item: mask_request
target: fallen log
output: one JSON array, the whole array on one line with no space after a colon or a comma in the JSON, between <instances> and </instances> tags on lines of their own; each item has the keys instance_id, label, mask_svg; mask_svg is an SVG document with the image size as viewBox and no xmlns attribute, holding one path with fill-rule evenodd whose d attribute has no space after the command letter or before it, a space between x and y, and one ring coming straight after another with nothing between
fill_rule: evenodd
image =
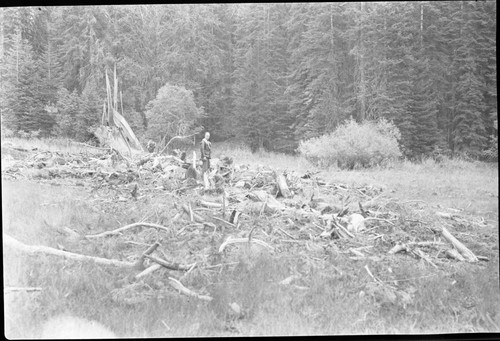
<instances>
[{"instance_id":1,"label":"fallen log","mask_svg":"<svg viewBox=\"0 0 500 341\"><path fill-rule=\"evenodd\" d=\"M450 219L452 219L457 216L453 215L455 214L445 212L435 212L436 215L443 218Z\"/></svg>"},{"instance_id":2,"label":"fallen log","mask_svg":"<svg viewBox=\"0 0 500 341\"><path fill-rule=\"evenodd\" d=\"M122 268L131 268L135 267L135 263L126 262L122 261L78 254L49 247L45 246L41 246L27 245L7 235L4 235L4 243L9 246L26 253L31 254L43 254L52 255L69 259L80 261L89 261L94 262L101 265L114 266Z\"/></svg>"},{"instance_id":3,"label":"fallen log","mask_svg":"<svg viewBox=\"0 0 500 341\"><path fill-rule=\"evenodd\" d=\"M404 251L408 252L411 251L411 246L420 246L441 245L446 245L442 242L438 241L425 241L421 242L410 242L403 244L398 244L393 247L388 253L390 254L394 254L399 252Z\"/></svg>"},{"instance_id":4,"label":"fallen log","mask_svg":"<svg viewBox=\"0 0 500 341\"><path fill-rule=\"evenodd\" d=\"M224 223L232 227L236 227L236 225L223 219L216 217L211 217L214 219Z\"/></svg>"},{"instance_id":5,"label":"fallen log","mask_svg":"<svg viewBox=\"0 0 500 341\"><path fill-rule=\"evenodd\" d=\"M281 173L276 171L275 174L275 176L277 184L279 191L278 193L285 198L289 198L292 197L292 194L288 187L285 176Z\"/></svg>"},{"instance_id":6,"label":"fallen log","mask_svg":"<svg viewBox=\"0 0 500 341\"><path fill-rule=\"evenodd\" d=\"M5 287L4 289L4 293L17 292L37 292L42 291L42 288L38 287Z\"/></svg>"},{"instance_id":7,"label":"fallen log","mask_svg":"<svg viewBox=\"0 0 500 341\"><path fill-rule=\"evenodd\" d=\"M199 203L199 205L204 207L211 208L222 208L223 206L223 204L212 202L207 201L203 200L200 200Z\"/></svg>"},{"instance_id":8,"label":"fallen log","mask_svg":"<svg viewBox=\"0 0 500 341\"><path fill-rule=\"evenodd\" d=\"M252 238L249 241L249 238L228 238L227 240L222 243L219 249L219 253L222 253L227 245L238 243L248 243L252 242L257 244L268 248L272 251L275 249L266 243L260 240Z\"/></svg>"},{"instance_id":9,"label":"fallen log","mask_svg":"<svg viewBox=\"0 0 500 341\"><path fill-rule=\"evenodd\" d=\"M361 258L365 258L366 256L361 252L357 250L350 248L352 249L349 249L350 252L354 254L354 255L359 257Z\"/></svg>"},{"instance_id":10,"label":"fallen log","mask_svg":"<svg viewBox=\"0 0 500 341\"><path fill-rule=\"evenodd\" d=\"M169 284L183 294L187 296L195 297L202 300L208 301L212 301L213 299L211 296L198 294L187 288L179 281L175 278L169 277Z\"/></svg>"},{"instance_id":11,"label":"fallen log","mask_svg":"<svg viewBox=\"0 0 500 341\"><path fill-rule=\"evenodd\" d=\"M190 209L190 206L184 204L182 207L183 211L191 218L191 216L193 220L197 222L202 223L204 222L204 219L200 216L192 211L192 209Z\"/></svg>"},{"instance_id":12,"label":"fallen log","mask_svg":"<svg viewBox=\"0 0 500 341\"><path fill-rule=\"evenodd\" d=\"M273 196L262 190L257 190L252 192L248 193L247 197L251 199L254 202L259 202L257 203L266 202L266 208L272 211L284 211L287 209L285 205L277 200ZM246 203L246 206L252 207L250 210L253 211L252 203ZM258 213L262 206L259 206Z\"/></svg>"},{"instance_id":13,"label":"fallen log","mask_svg":"<svg viewBox=\"0 0 500 341\"><path fill-rule=\"evenodd\" d=\"M171 270L182 271L187 271L191 269L194 265L196 263L185 265L181 264L167 261L168 260L161 259L157 257L149 255L145 255L145 257L162 266L166 268Z\"/></svg>"},{"instance_id":14,"label":"fallen log","mask_svg":"<svg viewBox=\"0 0 500 341\"><path fill-rule=\"evenodd\" d=\"M448 258L457 259L455 260L461 261L465 261L465 258L455 249L448 249L445 253Z\"/></svg>"},{"instance_id":15,"label":"fallen log","mask_svg":"<svg viewBox=\"0 0 500 341\"><path fill-rule=\"evenodd\" d=\"M292 281L300 279L302 277L299 275L292 275L288 277L279 282L280 285L287 285L291 284Z\"/></svg>"},{"instance_id":16,"label":"fallen log","mask_svg":"<svg viewBox=\"0 0 500 341\"><path fill-rule=\"evenodd\" d=\"M144 264L143 266L144 260L145 258L157 249L157 247L161 244L157 242L156 242L150 246L139 258L136 262L136 268L141 269L141 270L144 269Z\"/></svg>"},{"instance_id":17,"label":"fallen log","mask_svg":"<svg viewBox=\"0 0 500 341\"><path fill-rule=\"evenodd\" d=\"M414 254L415 254L426 261L435 268L438 268L438 266L432 262L432 261L429 257L429 256L425 254L422 250L418 249L416 249L415 251L414 249Z\"/></svg>"},{"instance_id":18,"label":"fallen log","mask_svg":"<svg viewBox=\"0 0 500 341\"><path fill-rule=\"evenodd\" d=\"M77 238L81 237L80 234L73 230L67 227L61 226L56 226L56 230L60 233L64 234L71 238Z\"/></svg>"},{"instance_id":19,"label":"fallen log","mask_svg":"<svg viewBox=\"0 0 500 341\"><path fill-rule=\"evenodd\" d=\"M332 224L348 236L352 238L354 238L354 235L351 233L339 223L335 220L332 220Z\"/></svg>"},{"instance_id":20,"label":"fallen log","mask_svg":"<svg viewBox=\"0 0 500 341\"><path fill-rule=\"evenodd\" d=\"M161 267L162 269L162 265L156 263L150 266L140 273L135 276L135 278L136 280L146 276L151 273L160 269Z\"/></svg>"},{"instance_id":21,"label":"fallen log","mask_svg":"<svg viewBox=\"0 0 500 341\"><path fill-rule=\"evenodd\" d=\"M463 244L459 241L444 227L442 229L442 233L443 237L451 243L460 253L467 261L472 262L477 262L478 260L477 256Z\"/></svg>"},{"instance_id":22,"label":"fallen log","mask_svg":"<svg viewBox=\"0 0 500 341\"><path fill-rule=\"evenodd\" d=\"M409 250L407 245L405 244L397 244L387 253L391 254L395 254L402 251L408 252Z\"/></svg>"},{"instance_id":23,"label":"fallen log","mask_svg":"<svg viewBox=\"0 0 500 341\"><path fill-rule=\"evenodd\" d=\"M111 231L106 231L98 234L92 235L86 235L85 238L98 238L107 236L120 234L122 232L128 229L129 229L140 226L155 228L161 230L163 230L170 233L170 229L164 226L163 226L156 224L150 223L140 222L138 223L133 223Z\"/></svg>"}]
</instances>

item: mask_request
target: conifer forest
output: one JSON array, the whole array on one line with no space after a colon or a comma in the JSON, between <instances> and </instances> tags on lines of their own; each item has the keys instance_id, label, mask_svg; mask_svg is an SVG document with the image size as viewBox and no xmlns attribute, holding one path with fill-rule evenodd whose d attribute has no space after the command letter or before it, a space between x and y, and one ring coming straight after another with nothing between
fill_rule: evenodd
<instances>
[{"instance_id":1,"label":"conifer forest","mask_svg":"<svg viewBox=\"0 0 500 341\"><path fill-rule=\"evenodd\" d=\"M329 133L348 118L359 122L384 118L395 123L401 134L400 146L405 156L416 157L440 153L477 156L497 145L496 1L419 1L413 2L279 3L142 5L47 7L5 7L0 9L1 106L2 128L42 136L65 137L84 142L92 138L92 133L100 123L103 103L106 95L105 74L116 68L119 81L121 111L141 141L159 141L164 135L209 130L214 141L234 140L247 144L254 150L261 148L272 151L294 152L301 140ZM151 110L161 96L190 97L192 102L179 101L171 111ZM177 116L182 111L182 124L167 127L170 121L159 116Z\"/></svg>"}]
</instances>

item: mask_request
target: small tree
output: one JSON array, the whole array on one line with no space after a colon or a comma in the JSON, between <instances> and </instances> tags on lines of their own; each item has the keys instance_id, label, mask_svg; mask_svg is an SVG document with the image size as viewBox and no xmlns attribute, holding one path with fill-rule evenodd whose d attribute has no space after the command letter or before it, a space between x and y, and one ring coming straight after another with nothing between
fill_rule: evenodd
<instances>
[{"instance_id":1,"label":"small tree","mask_svg":"<svg viewBox=\"0 0 500 341\"><path fill-rule=\"evenodd\" d=\"M194 127L197 119L201 118L204 114L202 108L198 108L195 103L193 93L183 87L171 85L167 84L160 88L155 99L150 101L146 106L147 130L147 137L157 141L179 135L187 135Z\"/></svg>"},{"instance_id":2,"label":"small tree","mask_svg":"<svg viewBox=\"0 0 500 341\"><path fill-rule=\"evenodd\" d=\"M76 133L76 122L78 115L80 109L81 103L80 99L76 91L70 93L66 88L62 88L58 91L57 98L57 102L56 106L57 110L57 113L55 117L57 124L55 128L55 134L70 138L74 138Z\"/></svg>"}]
</instances>

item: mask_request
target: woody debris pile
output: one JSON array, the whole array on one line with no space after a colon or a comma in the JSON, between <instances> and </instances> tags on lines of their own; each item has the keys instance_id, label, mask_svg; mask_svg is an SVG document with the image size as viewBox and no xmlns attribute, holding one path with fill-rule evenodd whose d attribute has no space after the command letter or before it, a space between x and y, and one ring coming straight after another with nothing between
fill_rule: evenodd
<instances>
[{"instance_id":1,"label":"woody debris pile","mask_svg":"<svg viewBox=\"0 0 500 341\"><path fill-rule=\"evenodd\" d=\"M206 182L201 176L201 168L194 154L161 155L145 151L128 155L112 147L95 147L75 145L75 154L17 147L8 142L2 144L2 179L7 180L27 179L31 181L84 188L90 204L101 208L142 204L158 208L157 212L138 221L108 229L96 226L90 234L82 234L69 226L60 229L66 236L94 243L109 238L128 245L124 259L112 259L80 254L47 246L27 245L9 236L4 237L6 245L31 254L43 253L84 262L91 261L101 265L128 269L121 287L113 290L113 298L130 305L147 299L153 290L163 290L165 294L180 294L206 301L212 300L208 287L201 281L190 281L191 276L208 277L212 271L222 271L243 261L242 255L266 253L274 257L286 254L298 255L313 266L323 268L331 265L332 254L350 261L397 262L399 257L412 257L433 269L443 268L452 262L476 262L489 260L483 255L477 255L450 232L459 224L486 225L485 221L463 215L457 210L441 208L432 216L419 215L419 208L429 205L419 201L401 203L390 197L384 188L372 186L352 186L323 180L317 173L276 170L265 166L254 167L235 163L229 155L212 159ZM371 281L365 291L411 301L411 293L391 286L377 278L366 264L364 268ZM281 281L278 285L291 285L298 290L307 290L307 279L296 273ZM148 279L158 285L145 285Z\"/></svg>"}]
</instances>

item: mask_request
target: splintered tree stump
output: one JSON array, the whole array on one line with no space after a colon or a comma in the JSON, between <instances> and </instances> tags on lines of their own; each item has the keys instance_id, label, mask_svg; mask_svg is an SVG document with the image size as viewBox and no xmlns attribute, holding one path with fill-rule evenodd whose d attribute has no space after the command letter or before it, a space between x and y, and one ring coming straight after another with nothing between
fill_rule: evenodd
<instances>
[{"instance_id":1,"label":"splintered tree stump","mask_svg":"<svg viewBox=\"0 0 500 341\"><path fill-rule=\"evenodd\" d=\"M284 198L288 198L292 197L292 194L288 187L285 176L281 173L279 172L275 172L276 181L277 183L280 195L284 197Z\"/></svg>"}]
</instances>

